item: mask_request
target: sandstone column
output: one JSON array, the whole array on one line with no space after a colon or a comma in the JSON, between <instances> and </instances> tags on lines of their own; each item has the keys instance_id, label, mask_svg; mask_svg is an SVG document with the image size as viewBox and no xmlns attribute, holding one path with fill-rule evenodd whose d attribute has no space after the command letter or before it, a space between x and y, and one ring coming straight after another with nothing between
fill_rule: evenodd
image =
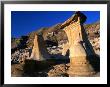
<instances>
[{"instance_id":1,"label":"sandstone column","mask_svg":"<svg viewBox=\"0 0 110 87\"><path fill-rule=\"evenodd\" d=\"M83 41L85 41L82 35L82 26L80 25L84 24L81 22L84 22L82 18L83 18L84 14L83 16L82 13L78 12L78 13L74 15L73 20L71 19L68 26L67 26L63 29L66 33L68 38L69 43L69 47L70 55L69 53L70 63L70 67L68 72L69 76L89 76L93 74L94 72L94 70L90 63L89 64L88 58L90 55L88 54L89 50L92 50L90 49L85 47L84 44L87 44ZM94 57L94 54L90 54L93 55Z\"/></svg>"},{"instance_id":2,"label":"sandstone column","mask_svg":"<svg viewBox=\"0 0 110 87\"><path fill-rule=\"evenodd\" d=\"M46 47L45 44L43 37L41 35L37 35L36 33L34 40L34 43L32 51L30 58L36 60L44 60L49 58L49 55Z\"/></svg>"}]
</instances>

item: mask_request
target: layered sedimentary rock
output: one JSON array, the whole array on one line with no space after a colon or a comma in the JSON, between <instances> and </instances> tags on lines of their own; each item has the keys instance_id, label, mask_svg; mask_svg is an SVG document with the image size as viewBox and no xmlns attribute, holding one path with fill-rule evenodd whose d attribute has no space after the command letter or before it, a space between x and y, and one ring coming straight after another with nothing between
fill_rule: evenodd
<instances>
[{"instance_id":1,"label":"layered sedimentary rock","mask_svg":"<svg viewBox=\"0 0 110 87\"><path fill-rule=\"evenodd\" d=\"M49 55L47 49L45 45L44 39L43 39L42 35L35 35L34 41L34 45L32 51L31 57L29 58L36 60L44 60L49 58Z\"/></svg>"},{"instance_id":2,"label":"layered sedimentary rock","mask_svg":"<svg viewBox=\"0 0 110 87\"><path fill-rule=\"evenodd\" d=\"M67 19L67 24L65 21L62 25L64 26L65 24L66 26L63 30L66 32L68 39L69 44L68 44L70 63L70 67L68 72L69 74L69 76L89 76L94 73L94 69L93 68L89 62L89 58L94 57L94 53L91 46L86 34L86 33L83 27L83 23L85 22L86 18L86 16L80 12L76 12L74 16L68 20Z\"/></svg>"}]
</instances>

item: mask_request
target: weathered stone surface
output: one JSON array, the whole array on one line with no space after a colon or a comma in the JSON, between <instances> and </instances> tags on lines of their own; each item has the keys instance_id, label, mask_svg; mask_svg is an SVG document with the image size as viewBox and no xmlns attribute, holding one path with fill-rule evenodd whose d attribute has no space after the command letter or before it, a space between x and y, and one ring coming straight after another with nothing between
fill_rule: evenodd
<instances>
[{"instance_id":1,"label":"weathered stone surface","mask_svg":"<svg viewBox=\"0 0 110 87\"><path fill-rule=\"evenodd\" d=\"M45 44L43 37L40 35L35 35L34 42L34 47L33 45L32 53L30 58L34 59L35 60L44 60L49 58L49 55L46 47Z\"/></svg>"},{"instance_id":2,"label":"weathered stone surface","mask_svg":"<svg viewBox=\"0 0 110 87\"><path fill-rule=\"evenodd\" d=\"M65 56L67 52L67 51L69 48L69 43L65 43L67 44L63 44L62 49L63 47L62 51L62 55Z\"/></svg>"},{"instance_id":3,"label":"weathered stone surface","mask_svg":"<svg viewBox=\"0 0 110 87\"><path fill-rule=\"evenodd\" d=\"M53 68L48 72L48 76L51 77L68 77L66 74L66 68L67 68L65 64L61 64L53 66Z\"/></svg>"},{"instance_id":4,"label":"weathered stone surface","mask_svg":"<svg viewBox=\"0 0 110 87\"><path fill-rule=\"evenodd\" d=\"M91 40L90 41L96 54L100 56L100 38L98 37L99 38L95 38Z\"/></svg>"},{"instance_id":5,"label":"weathered stone surface","mask_svg":"<svg viewBox=\"0 0 110 87\"><path fill-rule=\"evenodd\" d=\"M87 56L77 56L79 57L70 58L70 67L68 72L69 74L69 76L90 76L94 74L95 74L93 67L92 67L87 59Z\"/></svg>"},{"instance_id":6,"label":"weathered stone surface","mask_svg":"<svg viewBox=\"0 0 110 87\"><path fill-rule=\"evenodd\" d=\"M28 59L29 58L30 50L32 48L26 48L24 49L16 50L15 52L11 54L11 63L14 64L19 63L23 63L25 59Z\"/></svg>"},{"instance_id":7,"label":"weathered stone surface","mask_svg":"<svg viewBox=\"0 0 110 87\"><path fill-rule=\"evenodd\" d=\"M100 50L100 24L97 26L88 27L87 31L89 31L88 33L89 39L88 41L87 38L86 36L85 30L83 27L82 23L80 23L80 19L75 21L74 20L74 16L68 19L68 20L58 26L56 26L56 29L54 30L55 26L52 30L52 28L49 29L50 30L52 31L48 31L48 30L48 28L44 30L43 29L45 36L44 34L45 41L48 34L50 37L54 36L54 31L57 30L58 29L60 30L60 25L61 25L61 29L64 29L64 31L62 30L57 33L56 35L59 42L58 41L58 46L54 45L47 47L48 51L48 52L47 52L43 38L42 37L42 36L37 35L36 40L34 40L34 45L32 50L32 46L28 48L20 49L13 52L11 56L12 63L18 63L16 64L12 64L11 71L12 75L10 76L23 76L27 77L31 76L36 77L34 76L41 77L49 76L52 77L67 77L68 75L71 76L91 76L93 77L100 76L100 71L97 70L98 73L94 74L95 73L90 61L89 60L89 59L96 63L91 63L96 67L95 71L100 68L100 65L101 64L97 64L97 59L98 58L93 58L93 54L94 55L91 50L91 48L88 42L90 40L96 54L101 55L99 54ZM58 60L61 59L68 58L68 53L69 53L70 60L70 63L68 63L69 61L65 60L62 62ZM44 60L47 58L51 58L53 60L42 61L37 61L36 63L36 60ZM51 56L52 57L47 57L48 55L44 56L49 52ZM30 40L27 41L30 42L32 41L33 44L33 39L31 37ZM32 53L31 56L31 58L35 60L31 60L30 59L30 53ZM27 61L27 59L29 59L28 62L24 62L22 61ZM57 62L53 61L55 59L59 59L56 61ZM79 19L77 17L77 15L75 19ZM65 35L68 34L68 40L67 39L67 35ZM67 43L68 41L71 42L72 43ZM25 66L27 68L24 68L24 64ZM67 52L68 50L71 52ZM36 33L33 35L34 36ZM98 65L99 65L99 67L97 66ZM64 33L66 32L66 34ZM15 45L14 47L16 47ZM62 49L63 47L63 51ZM46 51L44 51L45 49ZM13 46L12 47L13 49ZM34 62L31 62L32 61Z\"/></svg>"},{"instance_id":8,"label":"weathered stone surface","mask_svg":"<svg viewBox=\"0 0 110 87\"><path fill-rule=\"evenodd\" d=\"M81 12L81 15L79 11L78 13L74 15L75 19L69 22L69 25L67 26L63 29L66 33L68 38L69 44L68 48L70 52L69 53L70 63L70 67L68 72L69 74L69 76L89 76L94 73L94 70L87 60L87 57L94 55L94 53L92 53L92 47L91 49L88 39L87 41L87 37L84 29L83 28L83 23L80 21L84 20L81 18L85 18L81 16L82 14Z\"/></svg>"}]
</instances>

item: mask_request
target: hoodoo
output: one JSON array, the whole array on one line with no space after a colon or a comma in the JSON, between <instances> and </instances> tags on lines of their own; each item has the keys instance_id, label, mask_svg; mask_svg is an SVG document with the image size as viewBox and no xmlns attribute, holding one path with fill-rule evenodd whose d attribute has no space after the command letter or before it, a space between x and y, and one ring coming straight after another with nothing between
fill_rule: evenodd
<instances>
[{"instance_id":1,"label":"hoodoo","mask_svg":"<svg viewBox=\"0 0 110 87\"><path fill-rule=\"evenodd\" d=\"M77 11L73 16L62 24L63 28L63 29L67 35L68 39L68 45L69 53L70 63L70 67L68 71L69 76L89 76L93 74L94 72L94 70L89 61L89 58L95 57L93 56L95 55L93 50L92 49L92 48L88 39L84 28L83 29L83 24L86 20L87 17L82 13L79 11Z\"/></svg>"},{"instance_id":2,"label":"hoodoo","mask_svg":"<svg viewBox=\"0 0 110 87\"><path fill-rule=\"evenodd\" d=\"M47 49L45 45L44 39L43 39L42 35L38 35L36 34L34 39L34 43L32 51L30 58L36 60L44 60L49 58L49 55Z\"/></svg>"}]
</instances>

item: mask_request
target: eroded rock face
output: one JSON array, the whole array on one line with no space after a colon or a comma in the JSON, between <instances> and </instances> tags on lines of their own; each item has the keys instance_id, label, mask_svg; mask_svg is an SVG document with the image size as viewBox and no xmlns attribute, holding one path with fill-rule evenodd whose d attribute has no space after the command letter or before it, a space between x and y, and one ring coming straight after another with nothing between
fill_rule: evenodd
<instances>
[{"instance_id":1,"label":"eroded rock face","mask_svg":"<svg viewBox=\"0 0 110 87\"><path fill-rule=\"evenodd\" d=\"M100 56L100 38L99 37L97 38L91 39L90 41L96 54Z\"/></svg>"},{"instance_id":2,"label":"eroded rock face","mask_svg":"<svg viewBox=\"0 0 110 87\"><path fill-rule=\"evenodd\" d=\"M16 50L15 52L11 54L11 63L14 64L19 63L23 63L24 60L29 58L31 48L26 48L24 49Z\"/></svg>"},{"instance_id":3,"label":"eroded rock face","mask_svg":"<svg viewBox=\"0 0 110 87\"><path fill-rule=\"evenodd\" d=\"M82 16L81 17L82 13L80 15L80 11L78 14L75 14L75 19L70 22L70 24L63 29L66 33L67 34L69 45L68 43L69 47L68 45L69 48L68 48L70 52L69 53L70 63L70 67L68 72L70 76L89 76L94 73L94 70L87 59L90 56L94 55L94 53L91 47L90 48L90 44L88 40L87 41L87 36L84 29L83 28L83 23L81 21L83 17Z\"/></svg>"},{"instance_id":4,"label":"eroded rock face","mask_svg":"<svg viewBox=\"0 0 110 87\"><path fill-rule=\"evenodd\" d=\"M34 45L32 51L31 57L29 58L36 60L44 60L49 58L49 55L46 47L45 44L43 37L40 35L35 35L34 41Z\"/></svg>"},{"instance_id":5,"label":"eroded rock face","mask_svg":"<svg viewBox=\"0 0 110 87\"><path fill-rule=\"evenodd\" d=\"M67 51L69 48L69 43L65 43L67 44L63 44L62 49L63 47L62 51L62 55L65 56L67 52Z\"/></svg>"},{"instance_id":6,"label":"eroded rock face","mask_svg":"<svg viewBox=\"0 0 110 87\"><path fill-rule=\"evenodd\" d=\"M61 64L53 66L53 70L52 68L48 73L48 76L51 77L69 77L67 76L66 75L66 68L67 68L65 64Z\"/></svg>"},{"instance_id":7,"label":"eroded rock face","mask_svg":"<svg viewBox=\"0 0 110 87\"><path fill-rule=\"evenodd\" d=\"M90 65L89 61L88 61L86 56L78 56L80 57L76 57L70 58L70 67L68 72L69 74L69 76L93 76L91 75L95 74L93 67Z\"/></svg>"}]
</instances>

